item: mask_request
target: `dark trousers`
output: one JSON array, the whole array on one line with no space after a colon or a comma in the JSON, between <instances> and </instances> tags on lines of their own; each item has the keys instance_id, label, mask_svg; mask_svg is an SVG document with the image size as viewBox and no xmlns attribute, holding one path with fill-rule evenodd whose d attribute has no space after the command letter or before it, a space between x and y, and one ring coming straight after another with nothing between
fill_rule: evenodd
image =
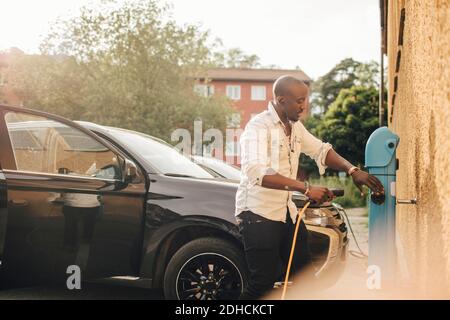
<instances>
[{"instance_id":1,"label":"dark trousers","mask_svg":"<svg viewBox=\"0 0 450 320\"><path fill-rule=\"evenodd\" d=\"M237 216L238 220L239 230L243 238L244 248L250 275L248 283L239 299L257 299L261 297L273 288L275 282L284 280L295 229L295 225L292 221L289 214L286 215L286 223L267 219L250 211L244 211ZM308 234L305 224L302 219L300 224L290 273L290 278L308 264L310 260L310 254L307 240Z\"/></svg>"},{"instance_id":2,"label":"dark trousers","mask_svg":"<svg viewBox=\"0 0 450 320\"><path fill-rule=\"evenodd\" d=\"M89 242L92 238L94 231L95 224L100 212L101 207L90 207L86 208L66 206L66 204L63 208L63 213L65 218L64 233L64 245L69 249L73 250L77 250L80 244L80 240L85 242Z\"/></svg>"}]
</instances>

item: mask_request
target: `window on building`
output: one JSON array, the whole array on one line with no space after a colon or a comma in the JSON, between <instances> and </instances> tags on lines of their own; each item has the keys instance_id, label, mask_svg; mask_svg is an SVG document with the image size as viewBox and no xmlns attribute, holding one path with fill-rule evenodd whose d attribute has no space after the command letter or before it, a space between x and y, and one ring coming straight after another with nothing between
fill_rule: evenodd
<instances>
[{"instance_id":1,"label":"window on building","mask_svg":"<svg viewBox=\"0 0 450 320\"><path fill-rule=\"evenodd\" d=\"M241 114L239 113L234 113L230 115L227 120L227 124L229 128L240 128L241 120Z\"/></svg>"},{"instance_id":2,"label":"window on building","mask_svg":"<svg viewBox=\"0 0 450 320\"><path fill-rule=\"evenodd\" d=\"M265 101L266 99L266 87L264 86L252 86L251 89L251 98L252 100L261 101Z\"/></svg>"},{"instance_id":3,"label":"window on building","mask_svg":"<svg viewBox=\"0 0 450 320\"><path fill-rule=\"evenodd\" d=\"M208 97L214 94L214 86L212 85L200 84L196 84L194 87L194 92L195 92L201 96L206 97Z\"/></svg>"},{"instance_id":4,"label":"window on building","mask_svg":"<svg viewBox=\"0 0 450 320\"><path fill-rule=\"evenodd\" d=\"M230 99L235 100L240 100L241 96L241 87L238 85L227 85L226 88L226 94Z\"/></svg>"}]
</instances>

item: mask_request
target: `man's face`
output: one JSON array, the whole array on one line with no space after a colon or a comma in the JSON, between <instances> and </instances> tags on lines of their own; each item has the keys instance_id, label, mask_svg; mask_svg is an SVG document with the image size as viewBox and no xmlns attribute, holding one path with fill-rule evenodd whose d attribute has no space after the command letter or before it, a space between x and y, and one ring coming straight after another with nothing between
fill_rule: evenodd
<instances>
[{"instance_id":1,"label":"man's face","mask_svg":"<svg viewBox=\"0 0 450 320\"><path fill-rule=\"evenodd\" d=\"M285 110L288 119L295 122L299 120L302 113L307 110L308 92L308 87L304 84L299 84L295 83L290 86L287 91L285 95L279 97L278 100Z\"/></svg>"}]
</instances>

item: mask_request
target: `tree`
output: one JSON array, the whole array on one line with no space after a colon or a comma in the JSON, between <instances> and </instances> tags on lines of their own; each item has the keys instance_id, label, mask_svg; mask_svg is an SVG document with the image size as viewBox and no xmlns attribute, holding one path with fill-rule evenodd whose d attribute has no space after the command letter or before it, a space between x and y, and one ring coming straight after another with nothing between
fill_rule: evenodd
<instances>
[{"instance_id":1,"label":"tree","mask_svg":"<svg viewBox=\"0 0 450 320\"><path fill-rule=\"evenodd\" d=\"M363 165L365 148L366 143L370 135L378 126L378 90L374 87L354 86L348 89L342 89L339 94L336 100L332 103L322 119L315 129L317 134L322 140L330 142L335 150L345 158L356 165Z\"/></svg>"},{"instance_id":2,"label":"tree","mask_svg":"<svg viewBox=\"0 0 450 320\"><path fill-rule=\"evenodd\" d=\"M241 49L237 48L232 48L225 51L219 51L215 52L213 58L213 62L216 66L220 67L229 68L256 68L261 67L260 60L258 56L254 54L248 55L244 53Z\"/></svg>"},{"instance_id":3,"label":"tree","mask_svg":"<svg viewBox=\"0 0 450 320\"><path fill-rule=\"evenodd\" d=\"M305 179L312 175L315 176L319 176L318 169L316 163L313 159L306 155L302 153L299 160L299 174ZM306 129L314 135L318 136L316 128L319 126L321 120L320 115L314 114L304 120L304 125Z\"/></svg>"},{"instance_id":4,"label":"tree","mask_svg":"<svg viewBox=\"0 0 450 320\"><path fill-rule=\"evenodd\" d=\"M312 107L318 109L323 113L327 111L329 107L336 99L342 89L347 89L353 86L358 86L373 87L378 86L379 64L374 61L367 63L363 63L356 61L351 58L347 58L341 61L326 74L313 83L312 94Z\"/></svg>"},{"instance_id":5,"label":"tree","mask_svg":"<svg viewBox=\"0 0 450 320\"><path fill-rule=\"evenodd\" d=\"M167 17L167 7L160 7L155 0L137 0L119 5L114 1L103 1L96 7L83 7L77 17L55 23L51 32L41 45L42 56L26 56L17 60L14 66L14 89L24 96L27 105L73 118L142 131L165 139L169 138L172 131L177 128L192 129L194 120L198 118L204 118L203 128L213 127L225 130L227 117L232 111L229 101L222 97L201 97L193 92L194 80L204 74L211 61L211 52L207 45L208 34L191 25L180 27Z\"/></svg>"}]
</instances>

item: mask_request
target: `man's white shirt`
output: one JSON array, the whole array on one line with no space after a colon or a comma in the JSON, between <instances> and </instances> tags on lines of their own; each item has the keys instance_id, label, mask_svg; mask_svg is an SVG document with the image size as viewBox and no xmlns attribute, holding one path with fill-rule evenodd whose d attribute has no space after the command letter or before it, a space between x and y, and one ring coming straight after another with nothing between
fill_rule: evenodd
<instances>
[{"instance_id":1,"label":"man's white shirt","mask_svg":"<svg viewBox=\"0 0 450 320\"><path fill-rule=\"evenodd\" d=\"M254 213L271 220L286 222L286 211L288 207L292 221L296 222L297 209L292 200L292 191L269 189L261 186L264 175L277 173L296 180L300 153L304 153L316 161L321 176L326 168L325 161L327 153L333 147L328 143L324 143L307 131L300 121L293 123L290 138L285 134L283 125L273 105L269 102L268 109L252 118L248 123L240 138L241 166L241 178L236 197L236 216L243 211L249 210Z\"/></svg>"}]
</instances>

